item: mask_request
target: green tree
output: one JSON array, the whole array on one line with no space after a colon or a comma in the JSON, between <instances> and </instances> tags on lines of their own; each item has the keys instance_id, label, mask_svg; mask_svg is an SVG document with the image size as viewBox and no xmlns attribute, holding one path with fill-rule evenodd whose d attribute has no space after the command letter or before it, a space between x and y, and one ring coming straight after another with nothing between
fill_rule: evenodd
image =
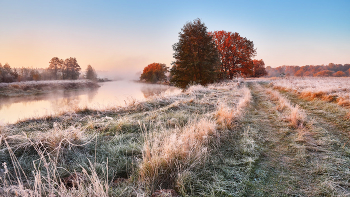
<instances>
[{"instance_id":1,"label":"green tree","mask_svg":"<svg viewBox=\"0 0 350 197\"><path fill-rule=\"evenodd\" d=\"M97 75L95 71L92 67L93 66L89 65L88 66L86 70L85 77L86 79L95 80L93 81L97 80Z\"/></svg>"},{"instance_id":2,"label":"green tree","mask_svg":"<svg viewBox=\"0 0 350 197\"><path fill-rule=\"evenodd\" d=\"M175 61L171 64L173 65L170 71L171 78L171 82L177 86L185 89L188 84L195 83L203 85L216 81L217 77L217 73L220 62L218 51L214 42L211 36L207 33L207 28L204 23L202 23L200 19L197 19L192 22L186 23L179 34L179 41L173 45Z\"/></svg>"},{"instance_id":3,"label":"green tree","mask_svg":"<svg viewBox=\"0 0 350 197\"><path fill-rule=\"evenodd\" d=\"M144 68L143 72L140 77L140 80L144 80L148 82L155 83L159 81L166 81L167 77L165 74L168 72L168 68L165 64L157 63L151 63L153 64L149 64L148 66Z\"/></svg>"}]
</instances>

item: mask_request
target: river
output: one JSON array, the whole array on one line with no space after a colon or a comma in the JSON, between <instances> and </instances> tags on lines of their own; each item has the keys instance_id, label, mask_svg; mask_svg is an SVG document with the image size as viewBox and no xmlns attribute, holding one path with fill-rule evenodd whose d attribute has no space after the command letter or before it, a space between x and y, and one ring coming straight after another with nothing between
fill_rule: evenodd
<instances>
[{"instance_id":1,"label":"river","mask_svg":"<svg viewBox=\"0 0 350 197\"><path fill-rule=\"evenodd\" d=\"M38 118L49 115L56 115L64 112L73 111L77 109L87 107L91 109L104 109L117 106L123 106L136 100L139 101L143 101L148 97L165 92L171 94L177 94L182 91L177 88L164 85L139 83L131 81L112 81L110 82L100 83L101 87L96 89L88 90L79 90L59 91L49 94L23 97L9 98L0 98L0 124L14 123L20 120L24 120L30 118Z\"/></svg>"}]
</instances>

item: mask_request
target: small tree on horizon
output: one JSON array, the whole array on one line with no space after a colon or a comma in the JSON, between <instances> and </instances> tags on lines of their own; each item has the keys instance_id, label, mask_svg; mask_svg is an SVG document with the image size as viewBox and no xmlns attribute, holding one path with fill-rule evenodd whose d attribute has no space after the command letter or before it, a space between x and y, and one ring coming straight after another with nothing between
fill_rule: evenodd
<instances>
[{"instance_id":1,"label":"small tree on horizon","mask_svg":"<svg viewBox=\"0 0 350 197\"><path fill-rule=\"evenodd\" d=\"M88 64L87 70L86 68L85 78L91 80L95 80L93 81L97 80L97 75L95 71L90 64L89 66Z\"/></svg>"},{"instance_id":2,"label":"small tree on horizon","mask_svg":"<svg viewBox=\"0 0 350 197\"><path fill-rule=\"evenodd\" d=\"M220 63L219 55L215 44L211 36L207 33L207 28L204 23L202 23L200 19L196 19L192 22L186 23L179 34L179 41L173 45L174 55L175 61L171 64L173 65L170 71L171 81L176 86L182 88L186 88L188 84L195 83L203 85L210 83L212 83L217 80L217 75L218 67Z\"/></svg>"},{"instance_id":3,"label":"small tree on horizon","mask_svg":"<svg viewBox=\"0 0 350 197\"><path fill-rule=\"evenodd\" d=\"M252 77L259 77L266 76L267 74L265 67L265 64L263 60L262 59L260 60L253 60L253 65L254 65L252 73Z\"/></svg>"},{"instance_id":4,"label":"small tree on horizon","mask_svg":"<svg viewBox=\"0 0 350 197\"><path fill-rule=\"evenodd\" d=\"M60 76L59 76L62 70L63 64L64 63L62 59L57 58L59 57L54 57L50 60L49 64L50 63L48 68L48 72L49 71L51 75L54 80L58 80Z\"/></svg>"},{"instance_id":5,"label":"small tree on horizon","mask_svg":"<svg viewBox=\"0 0 350 197\"><path fill-rule=\"evenodd\" d=\"M76 58L71 57L69 58L68 58L64 61L62 69L63 79L68 79L75 80L79 78L81 68L77 62Z\"/></svg>"}]
</instances>

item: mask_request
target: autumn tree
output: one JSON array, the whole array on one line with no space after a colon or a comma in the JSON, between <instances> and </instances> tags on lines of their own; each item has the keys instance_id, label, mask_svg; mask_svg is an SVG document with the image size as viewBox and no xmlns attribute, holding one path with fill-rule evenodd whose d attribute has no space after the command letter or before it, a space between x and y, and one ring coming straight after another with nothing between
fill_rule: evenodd
<instances>
[{"instance_id":1,"label":"autumn tree","mask_svg":"<svg viewBox=\"0 0 350 197\"><path fill-rule=\"evenodd\" d=\"M237 33L228 32L224 31L214 31L209 34L212 35L218 50L221 62L219 78L222 79L227 79L227 78L231 79L238 75L246 76L252 74L253 65L252 59L256 53L253 42L244 37L242 37Z\"/></svg>"},{"instance_id":2,"label":"autumn tree","mask_svg":"<svg viewBox=\"0 0 350 197\"><path fill-rule=\"evenodd\" d=\"M218 65L220 65L220 61L217 49L211 35L208 34L207 29L204 23L202 23L200 19L196 19L192 22L186 23L179 33L179 41L173 45L174 55L175 61L171 64L173 65L170 71L171 81L173 83L177 86L185 89L188 84L195 83L203 85L214 82L217 78Z\"/></svg>"},{"instance_id":3,"label":"autumn tree","mask_svg":"<svg viewBox=\"0 0 350 197\"><path fill-rule=\"evenodd\" d=\"M70 57L65 60L62 67L62 71L63 79L71 79L75 80L79 78L81 68L77 62L76 58Z\"/></svg>"},{"instance_id":4,"label":"autumn tree","mask_svg":"<svg viewBox=\"0 0 350 197\"><path fill-rule=\"evenodd\" d=\"M333 72L329 70L322 70L324 71L317 72L317 73L312 76L316 77L328 77L333 75Z\"/></svg>"},{"instance_id":5,"label":"autumn tree","mask_svg":"<svg viewBox=\"0 0 350 197\"><path fill-rule=\"evenodd\" d=\"M87 79L93 80L97 80L97 75L95 71L92 67L93 66L89 65L88 66L86 70L85 77Z\"/></svg>"},{"instance_id":6,"label":"autumn tree","mask_svg":"<svg viewBox=\"0 0 350 197\"><path fill-rule=\"evenodd\" d=\"M342 71L338 71L332 75L335 77L345 77L346 75L346 73Z\"/></svg>"},{"instance_id":7,"label":"autumn tree","mask_svg":"<svg viewBox=\"0 0 350 197\"><path fill-rule=\"evenodd\" d=\"M59 75L61 72L63 67L63 63L64 63L62 59L59 59L58 57L54 57L50 60L49 64L50 62L48 69L52 77L52 78L56 80L59 79Z\"/></svg>"},{"instance_id":8,"label":"autumn tree","mask_svg":"<svg viewBox=\"0 0 350 197\"><path fill-rule=\"evenodd\" d=\"M143 72L140 77L140 80L143 80L148 82L155 83L159 81L166 81L167 78L166 73L168 72L168 68L165 64L157 63L153 63L151 64L150 64L144 68Z\"/></svg>"},{"instance_id":9,"label":"autumn tree","mask_svg":"<svg viewBox=\"0 0 350 197\"><path fill-rule=\"evenodd\" d=\"M259 77L266 76L267 74L267 72L265 68L265 64L263 60L262 59L260 60L253 60L253 64L252 75L250 76L255 77Z\"/></svg>"}]
</instances>

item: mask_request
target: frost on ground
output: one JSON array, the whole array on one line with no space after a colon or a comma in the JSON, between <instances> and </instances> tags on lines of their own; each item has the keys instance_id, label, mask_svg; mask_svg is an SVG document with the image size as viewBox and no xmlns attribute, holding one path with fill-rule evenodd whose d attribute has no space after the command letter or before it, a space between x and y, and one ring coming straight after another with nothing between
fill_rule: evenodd
<instances>
[{"instance_id":1,"label":"frost on ground","mask_svg":"<svg viewBox=\"0 0 350 197\"><path fill-rule=\"evenodd\" d=\"M49 116L39 119L28 120L0 128L0 161L2 165L0 173L0 195L43 196L47 195L70 196L128 196L149 195L157 189L174 189L182 195L200 195L204 192L211 192L218 189L214 187L209 190L197 191L190 187L194 180L189 180L189 174L199 177L208 177L195 170L203 166L213 158L211 154L221 146L221 140L230 135L237 135L237 140L242 141L235 131L235 127L241 119L252 98L249 89L242 83L239 88L237 82L226 82L205 87L196 85L181 93L151 97L144 102L132 101L125 107L117 107L99 111L86 108L57 116ZM244 184L238 181L234 184Z\"/></svg>"}]
</instances>

